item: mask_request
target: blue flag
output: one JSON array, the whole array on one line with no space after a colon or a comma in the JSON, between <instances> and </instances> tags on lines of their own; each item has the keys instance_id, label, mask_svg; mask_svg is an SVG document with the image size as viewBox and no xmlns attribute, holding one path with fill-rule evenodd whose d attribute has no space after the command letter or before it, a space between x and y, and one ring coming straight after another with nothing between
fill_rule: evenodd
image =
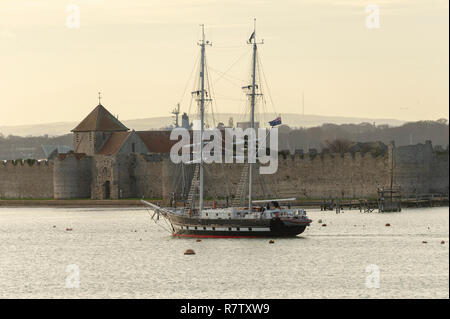
<instances>
[{"instance_id":1,"label":"blue flag","mask_svg":"<svg viewBox=\"0 0 450 319\"><path fill-rule=\"evenodd\" d=\"M277 117L277 118L269 122L270 126L273 126L271 127L282 124L281 117Z\"/></svg>"}]
</instances>

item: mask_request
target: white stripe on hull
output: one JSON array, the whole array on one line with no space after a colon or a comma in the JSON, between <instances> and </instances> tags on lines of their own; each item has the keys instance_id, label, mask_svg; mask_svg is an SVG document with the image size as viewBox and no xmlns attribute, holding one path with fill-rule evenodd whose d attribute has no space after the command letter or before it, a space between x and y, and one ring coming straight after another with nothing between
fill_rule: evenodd
<instances>
[{"instance_id":1,"label":"white stripe on hull","mask_svg":"<svg viewBox=\"0 0 450 319\"><path fill-rule=\"evenodd\" d=\"M176 231L177 230L182 230L209 231L207 232L216 231L225 231L234 232L238 231L243 232L270 232L270 228L269 227L261 228L255 228L251 227L251 228L246 227L240 228L233 227L227 228L229 227L209 227L197 226L199 227L191 226L185 226L173 225Z\"/></svg>"}]
</instances>

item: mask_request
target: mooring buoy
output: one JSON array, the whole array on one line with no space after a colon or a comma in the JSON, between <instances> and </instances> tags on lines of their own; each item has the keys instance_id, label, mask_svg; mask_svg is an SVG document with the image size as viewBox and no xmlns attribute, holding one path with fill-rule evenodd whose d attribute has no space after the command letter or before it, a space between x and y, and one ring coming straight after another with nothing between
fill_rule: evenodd
<instances>
[{"instance_id":1,"label":"mooring buoy","mask_svg":"<svg viewBox=\"0 0 450 319\"><path fill-rule=\"evenodd\" d=\"M187 249L184 253L184 255L195 255L195 254L194 250L190 249Z\"/></svg>"},{"instance_id":2,"label":"mooring buoy","mask_svg":"<svg viewBox=\"0 0 450 319\"><path fill-rule=\"evenodd\" d=\"M322 227L326 227L328 225L324 223L323 225L322 223Z\"/></svg>"},{"instance_id":3,"label":"mooring buoy","mask_svg":"<svg viewBox=\"0 0 450 319\"><path fill-rule=\"evenodd\" d=\"M443 240L442 239L441 244L445 244L445 241Z\"/></svg>"},{"instance_id":4,"label":"mooring buoy","mask_svg":"<svg viewBox=\"0 0 450 319\"><path fill-rule=\"evenodd\" d=\"M426 244L428 242L426 241L422 241L422 243Z\"/></svg>"},{"instance_id":5,"label":"mooring buoy","mask_svg":"<svg viewBox=\"0 0 450 319\"><path fill-rule=\"evenodd\" d=\"M201 239L197 239L196 242L201 242Z\"/></svg>"},{"instance_id":6,"label":"mooring buoy","mask_svg":"<svg viewBox=\"0 0 450 319\"><path fill-rule=\"evenodd\" d=\"M384 226L389 227L391 226L390 223L388 223Z\"/></svg>"},{"instance_id":7,"label":"mooring buoy","mask_svg":"<svg viewBox=\"0 0 450 319\"><path fill-rule=\"evenodd\" d=\"M269 244L274 244L276 242L273 240L269 240Z\"/></svg>"}]
</instances>

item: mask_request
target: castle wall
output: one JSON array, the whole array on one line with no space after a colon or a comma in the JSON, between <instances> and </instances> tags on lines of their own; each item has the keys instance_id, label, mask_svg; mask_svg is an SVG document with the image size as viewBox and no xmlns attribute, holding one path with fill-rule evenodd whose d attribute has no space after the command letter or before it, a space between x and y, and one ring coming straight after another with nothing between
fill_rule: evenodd
<instances>
[{"instance_id":1,"label":"castle wall","mask_svg":"<svg viewBox=\"0 0 450 319\"><path fill-rule=\"evenodd\" d=\"M433 150L433 159L431 165L431 174L430 193L444 193L449 194L449 149L445 150Z\"/></svg>"},{"instance_id":2,"label":"castle wall","mask_svg":"<svg viewBox=\"0 0 450 319\"><path fill-rule=\"evenodd\" d=\"M0 162L0 199L30 199L34 198L39 199L46 199L53 198L54 189L53 188L53 163L50 161L12 161Z\"/></svg>"},{"instance_id":3,"label":"castle wall","mask_svg":"<svg viewBox=\"0 0 450 319\"><path fill-rule=\"evenodd\" d=\"M402 194L424 194L429 192L432 181L432 172L431 172L433 157L433 149L430 141L429 143L406 146L397 147L395 151L395 167L394 176L395 184L401 187Z\"/></svg>"},{"instance_id":4,"label":"castle wall","mask_svg":"<svg viewBox=\"0 0 450 319\"><path fill-rule=\"evenodd\" d=\"M374 155L369 153L321 154L311 151L306 154L299 151L294 155L280 154L278 158L278 171L273 175L260 175L256 165L253 183L254 187L254 198L283 197L291 197L317 199L322 198L352 198L375 197L377 193L377 186L389 186L391 179L391 169L394 165L394 185L401 188L402 194L447 193L449 188L449 150L434 149L430 143L399 147L392 151L392 146L385 152ZM176 164L171 162L168 154L136 154L127 152L112 156L104 155L86 156L82 154L61 154L52 161L0 162L0 198L90 198L94 199L143 198L164 198L167 202L174 192L178 198L189 189L195 166ZM205 164L205 199L233 197L239 184L244 164L215 164Z\"/></svg>"},{"instance_id":5,"label":"castle wall","mask_svg":"<svg viewBox=\"0 0 450 319\"><path fill-rule=\"evenodd\" d=\"M54 188L54 198L57 199L84 198L91 198L92 165L93 157L70 153L63 157L56 156L54 164L54 174L53 178Z\"/></svg>"},{"instance_id":6,"label":"castle wall","mask_svg":"<svg viewBox=\"0 0 450 319\"><path fill-rule=\"evenodd\" d=\"M315 199L324 198L346 198L377 197L377 186L389 185L390 177L390 153L377 156L359 153L351 154L318 154L312 153L303 155L301 151L294 155L286 155L280 154L278 158L278 171L274 174L261 175L256 166L253 182L253 198L269 198L290 197ZM245 164L214 164L205 164L205 198L222 198L235 196ZM183 181L179 176L181 172L180 165L174 165L167 156L163 162L163 196L165 200L169 199L172 192L182 193L181 185ZM194 165L188 165L183 171L191 170Z\"/></svg>"},{"instance_id":7,"label":"castle wall","mask_svg":"<svg viewBox=\"0 0 450 319\"><path fill-rule=\"evenodd\" d=\"M136 156L136 165L134 169L136 180L137 197L142 198L158 198L167 197L167 187L166 185L171 180L167 176L167 163L171 167L171 163L167 156L156 154L140 154ZM163 193L166 193L165 197Z\"/></svg>"},{"instance_id":8,"label":"castle wall","mask_svg":"<svg viewBox=\"0 0 450 319\"><path fill-rule=\"evenodd\" d=\"M253 193L255 198L276 197L319 198L340 197L376 197L377 185L385 185L389 179L389 161L387 155L375 157L369 154L364 155L357 153L353 155L348 153L343 156L336 154L311 155L307 154L303 156L299 154L294 155L278 156L278 171L274 174L260 175L259 170L255 168ZM205 181L206 197L226 197L227 193L234 194L241 178L243 164L213 164L206 166L206 177Z\"/></svg>"},{"instance_id":9,"label":"castle wall","mask_svg":"<svg viewBox=\"0 0 450 319\"><path fill-rule=\"evenodd\" d=\"M136 179L135 171L136 163L136 154L128 154L126 155L120 155L116 156L116 163L115 167L117 171L117 179L119 187L119 198L137 198Z\"/></svg>"}]
</instances>

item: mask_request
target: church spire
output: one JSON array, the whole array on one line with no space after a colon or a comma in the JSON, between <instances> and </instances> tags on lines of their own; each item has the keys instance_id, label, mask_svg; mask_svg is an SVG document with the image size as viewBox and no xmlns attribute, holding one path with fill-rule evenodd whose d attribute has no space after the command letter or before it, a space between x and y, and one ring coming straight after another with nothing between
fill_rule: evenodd
<instances>
[{"instance_id":1,"label":"church spire","mask_svg":"<svg viewBox=\"0 0 450 319\"><path fill-rule=\"evenodd\" d=\"M99 105L101 105L101 92L98 92L98 95Z\"/></svg>"}]
</instances>

